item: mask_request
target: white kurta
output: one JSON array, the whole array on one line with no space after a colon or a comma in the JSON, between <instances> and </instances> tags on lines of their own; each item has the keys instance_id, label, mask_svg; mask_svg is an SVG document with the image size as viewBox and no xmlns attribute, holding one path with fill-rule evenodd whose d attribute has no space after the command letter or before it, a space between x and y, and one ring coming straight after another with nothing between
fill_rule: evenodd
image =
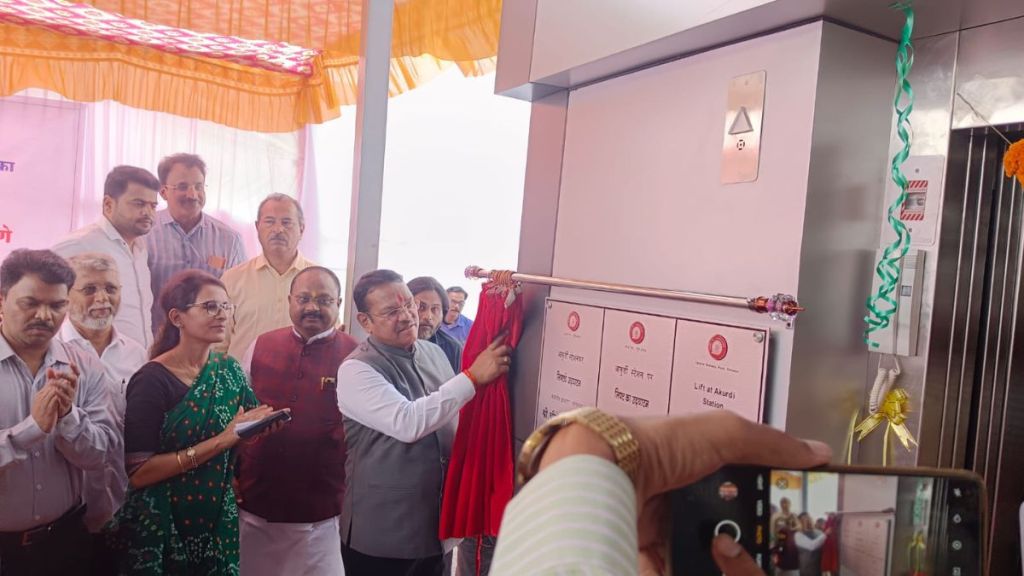
<instances>
[{"instance_id":1,"label":"white kurta","mask_svg":"<svg viewBox=\"0 0 1024 576\"><path fill-rule=\"evenodd\" d=\"M288 575L319 576L345 576L342 560L339 521L337 516L315 523L290 523L270 522L239 508L240 548L240 576L275 576Z\"/></svg>"}]
</instances>

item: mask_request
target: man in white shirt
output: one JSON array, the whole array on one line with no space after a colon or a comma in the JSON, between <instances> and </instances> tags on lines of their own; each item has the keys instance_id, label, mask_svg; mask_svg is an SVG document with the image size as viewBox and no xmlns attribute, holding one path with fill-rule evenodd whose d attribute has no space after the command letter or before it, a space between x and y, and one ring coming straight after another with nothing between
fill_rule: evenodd
<instances>
[{"instance_id":1,"label":"man in white shirt","mask_svg":"<svg viewBox=\"0 0 1024 576\"><path fill-rule=\"evenodd\" d=\"M377 270L361 276L353 291L359 322L369 336L338 369L337 400L343 417L348 453L346 461L346 486L341 518L342 553L347 576L398 576L440 574L443 550L438 533L443 478L452 446L459 410L474 396L477 388L487 384L509 369L511 350L498 339L479 355L471 367L456 376L440 347L418 339L418 317L415 299L399 274L389 270Z\"/></svg>"},{"instance_id":2,"label":"man in white shirt","mask_svg":"<svg viewBox=\"0 0 1024 576\"><path fill-rule=\"evenodd\" d=\"M143 237L153 228L159 183L155 176L141 168L129 166L117 166L108 174L104 185L103 216L95 223L73 232L53 246L53 251L65 258L88 252L110 255L117 264L121 285L121 306L114 321L120 333L147 348L152 344L151 312L153 299L147 249Z\"/></svg>"},{"instance_id":3,"label":"man in white shirt","mask_svg":"<svg viewBox=\"0 0 1024 576\"><path fill-rule=\"evenodd\" d=\"M147 354L140 344L120 334L114 326L114 319L120 307L121 289L116 262L109 256L97 253L84 253L70 257L68 261L75 273L75 282L68 294L68 316L61 329L60 338L64 343L99 361L107 374L116 422L122 434L125 408L125 391L128 379L148 360ZM102 470L86 471L83 487L83 498L87 506L84 520L87 528L93 535L93 553L94 567L108 566L110 555L100 531L123 504L128 482L124 466L123 451L111 452L109 464Z\"/></svg>"},{"instance_id":4,"label":"man in white shirt","mask_svg":"<svg viewBox=\"0 0 1024 576\"><path fill-rule=\"evenodd\" d=\"M113 323L120 309L123 291L116 261L108 255L97 253L84 253L67 258L76 275L76 281L69 294L69 313L61 331L62 340L96 356L101 361L116 389L115 401L123 402L127 382L138 369L148 361L148 354L141 344L121 334Z\"/></svg>"}]
</instances>

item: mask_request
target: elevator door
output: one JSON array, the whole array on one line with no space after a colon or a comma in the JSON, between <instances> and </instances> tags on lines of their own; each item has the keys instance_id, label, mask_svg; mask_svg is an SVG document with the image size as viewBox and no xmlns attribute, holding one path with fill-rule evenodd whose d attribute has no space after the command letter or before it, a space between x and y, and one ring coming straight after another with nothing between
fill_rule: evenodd
<instances>
[{"instance_id":1,"label":"elevator door","mask_svg":"<svg viewBox=\"0 0 1024 576\"><path fill-rule=\"evenodd\" d=\"M938 444L939 466L972 469L984 477L989 495L989 574L1021 574L1018 511L1024 496L1024 296L1022 284L1024 249L1024 199L1019 181L1004 177L1002 159L1008 145L991 128L957 130L952 133L943 207L935 301L935 315L929 352L926 394L931 401L924 417L942 419L940 437L927 440ZM1012 142L1024 136L1024 126L1014 125L998 129Z\"/></svg>"}]
</instances>

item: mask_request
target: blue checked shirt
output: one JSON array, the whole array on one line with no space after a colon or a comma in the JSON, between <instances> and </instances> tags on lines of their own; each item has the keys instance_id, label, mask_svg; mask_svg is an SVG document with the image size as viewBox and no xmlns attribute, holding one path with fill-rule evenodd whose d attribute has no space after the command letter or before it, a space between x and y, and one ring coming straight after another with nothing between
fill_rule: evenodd
<instances>
[{"instance_id":1,"label":"blue checked shirt","mask_svg":"<svg viewBox=\"0 0 1024 576\"><path fill-rule=\"evenodd\" d=\"M240 234L221 221L206 214L202 215L200 222L190 232L186 233L165 208L156 213L156 222L152 230L146 237L148 256L154 299L152 313L154 334L158 331L163 322L163 317L159 307L159 294L163 287L175 273L190 269L198 269L220 278L224 271L245 261L246 257L243 243Z\"/></svg>"}]
</instances>

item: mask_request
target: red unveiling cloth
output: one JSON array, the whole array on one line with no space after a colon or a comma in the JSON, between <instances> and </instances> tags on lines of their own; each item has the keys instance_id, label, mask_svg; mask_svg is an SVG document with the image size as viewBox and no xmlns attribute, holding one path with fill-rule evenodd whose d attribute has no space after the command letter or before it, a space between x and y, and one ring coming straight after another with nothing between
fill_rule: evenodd
<instances>
[{"instance_id":1,"label":"red unveiling cloth","mask_svg":"<svg viewBox=\"0 0 1024 576\"><path fill-rule=\"evenodd\" d=\"M491 384L480 389L472 400L462 408L443 493L439 532L440 539L497 535L504 509L512 496L514 484L512 428L507 376L501 376ZM523 313L521 298L516 298L509 308L505 306L508 289L489 282L483 286L478 310L464 349L462 367L467 369L480 353L502 332L507 332L505 343L513 347L517 346L522 330Z\"/></svg>"}]
</instances>

